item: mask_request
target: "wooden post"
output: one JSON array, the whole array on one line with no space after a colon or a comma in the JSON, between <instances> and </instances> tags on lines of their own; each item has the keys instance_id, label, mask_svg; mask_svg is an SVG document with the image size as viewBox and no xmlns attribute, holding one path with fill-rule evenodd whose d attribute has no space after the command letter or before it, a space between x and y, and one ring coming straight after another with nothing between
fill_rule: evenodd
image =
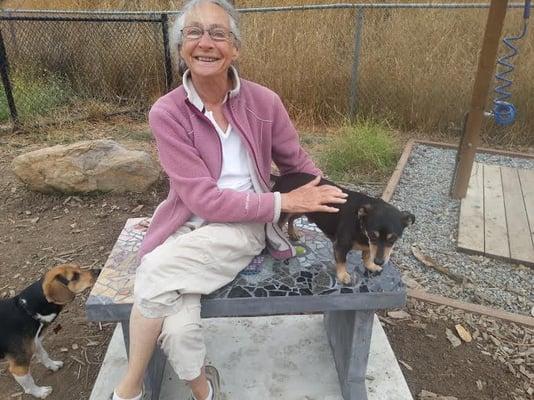
<instances>
[{"instance_id":1,"label":"wooden post","mask_svg":"<svg viewBox=\"0 0 534 400\"><path fill-rule=\"evenodd\" d=\"M495 68L497 52L508 4L508 0L491 0L491 2L479 61L477 73L474 85L470 109L466 119L463 136L458 151L455 170L451 192L451 196L456 199L460 199L465 197L477 148L480 141L480 133L484 115L484 110L487 100L490 83L493 78Z\"/></svg>"}]
</instances>

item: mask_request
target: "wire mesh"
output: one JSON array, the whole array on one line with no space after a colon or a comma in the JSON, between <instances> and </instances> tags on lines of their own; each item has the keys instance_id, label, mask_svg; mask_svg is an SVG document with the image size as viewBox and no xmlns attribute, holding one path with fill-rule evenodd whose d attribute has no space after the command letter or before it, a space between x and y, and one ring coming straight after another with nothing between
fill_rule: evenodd
<instances>
[{"instance_id":1,"label":"wire mesh","mask_svg":"<svg viewBox=\"0 0 534 400\"><path fill-rule=\"evenodd\" d=\"M241 76L269 87L281 96L293 116L303 116L312 122L336 120L355 114L356 118L387 119L393 127L405 130L432 131L460 134L469 104L488 12L488 4L325 4L297 7L279 7L244 9L241 18L243 44L239 61ZM167 90L161 13L100 14L82 13L33 13L28 15L18 14L19 20L0 20L0 26L5 42L13 93L22 123L40 118L56 119L55 109L69 116L88 101L106 102L111 107L128 107L144 111ZM532 99L534 80L528 78L534 68L533 27L520 44L513 79L512 98L519 112L516 124L504 130L494 125L489 118L485 128L491 138L515 137L527 142L534 141L534 103ZM516 4L508 10L504 35L520 28L522 9ZM9 118L6 101L3 93L0 97L0 121ZM486 109L491 109L492 91ZM171 26L175 14L169 13ZM179 77L175 76L174 85L179 83Z\"/></svg>"},{"instance_id":2,"label":"wire mesh","mask_svg":"<svg viewBox=\"0 0 534 400\"><path fill-rule=\"evenodd\" d=\"M3 34L14 98L21 123L31 121L54 110L67 112L81 102L89 100L108 103L111 107L128 106L137 109L147 108L151 102L165 91L164 55L161 23L152 21L109 21L104 18L81 21L73 19L63 20L0 20L0 28Z\"/></svg>"}]
</instances>

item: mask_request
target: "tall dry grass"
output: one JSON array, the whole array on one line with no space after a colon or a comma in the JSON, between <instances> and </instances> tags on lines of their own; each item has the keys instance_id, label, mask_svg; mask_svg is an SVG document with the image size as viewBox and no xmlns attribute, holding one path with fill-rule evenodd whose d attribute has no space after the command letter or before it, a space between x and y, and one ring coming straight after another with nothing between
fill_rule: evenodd
<instances>
[{"instance_id":1,"label":"tall dry grass","mask_svg":"<svg viewBox=\"0 0 534 400\"><path fill-rule=\"evenodd\" d=\"M468 109L488 10L458 9L424 9L420 10L366 10L358 65L357 108L358 116L389 120L389 124L404 130L414 130L460 136L465 113ZM268 13L247 13L242 16L243 47L239 65L242 76L270 87L281 95L293 115L316 122L341 120L340 116L347 114L354 54L355 12L351 10L323 10ZM137 94L144 101L150 101L164 91L161 33L157 25L100 24L32 23L40 25L31 27L21 22L10 25L19 44L17 65L40 63L50 70L63 72L85 89L97 94L113 93L111 97L124 98ZM486 139L491 142L525 144L534 144L534 26L519 44L521 54L513 61L517 66L513 74L512 100L520 112L514 127L498 128L489 119L485 129ZM3 2L3 7L71 9L142 9L157 10L178 9L182 2L157 0L139 1L62 1L11 0ZM504 34L516 33L521 27L521 10L509 10ZM236 0L237 7L288 5L288 0ZM3 30L12 46L8 50L11 57L15 47ZM290 4L307 4L306 0L295 0Z\"/></svg>"}]
</instances>

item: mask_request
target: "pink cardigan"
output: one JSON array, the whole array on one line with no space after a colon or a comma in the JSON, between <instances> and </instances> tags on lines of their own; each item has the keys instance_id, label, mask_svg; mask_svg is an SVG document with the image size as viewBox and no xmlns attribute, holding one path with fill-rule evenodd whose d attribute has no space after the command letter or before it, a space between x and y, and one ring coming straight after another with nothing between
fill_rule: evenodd
<instances>
[{"instance_id":1,"label":"pink cardigan","mask_svg":"<svg viewBox=\"0 0 534 400\"><path fill-rule=\"evenodd\" d=\"M149 125L156 140L160 162L170 181L169 196L157 207L138 254L140 258L161 244L194 214L209 222L244 222L249 221L271 223L276 223L275 200L269 185L272 160L279 168L281 173L304 172L319 175L320 171L300 145L298 135L278 95L263 86L241 79L241 88L235 96L229 98L225 104L224 113L227 119L242 136L243 142L256 169L256 174L265 193L242 192L226 189L222 190L217 187L222 165L222 145L213 125L188 99L184 87L180 86L157 100L149 114ZM291 256L287 249L277 244L273 253L280 258ZM274 226L266 231L272 235Z\"/></svg>"}]
</instances>

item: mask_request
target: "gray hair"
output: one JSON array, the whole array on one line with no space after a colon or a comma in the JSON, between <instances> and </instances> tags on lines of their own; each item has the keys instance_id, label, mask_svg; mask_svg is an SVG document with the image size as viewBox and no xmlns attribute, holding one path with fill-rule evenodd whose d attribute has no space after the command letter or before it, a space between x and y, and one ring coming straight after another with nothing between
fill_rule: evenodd
<instances>
[{"instance_id":1,"label":"gray hair","mask_svg":"<svg viewBox=\"0 0 534 400\"><path fill-rule=\"evenodd\" d=\"M241 42L241 35L239 27L239 15L233 4L226 0L189 0L182 8L172 27L172 33L170 42L171 46L171 51L176 52L176 57L173 58L178 61L178 68L180 75L185 71L186 67L184 62L179 55L179 50L183 42L182 31L184 27L187 14L194 8L203 3L211 3L219 6L228 14L230 29L234 36L234 45L238 48L240 48Z\"/></svg>"}]
</instances>

